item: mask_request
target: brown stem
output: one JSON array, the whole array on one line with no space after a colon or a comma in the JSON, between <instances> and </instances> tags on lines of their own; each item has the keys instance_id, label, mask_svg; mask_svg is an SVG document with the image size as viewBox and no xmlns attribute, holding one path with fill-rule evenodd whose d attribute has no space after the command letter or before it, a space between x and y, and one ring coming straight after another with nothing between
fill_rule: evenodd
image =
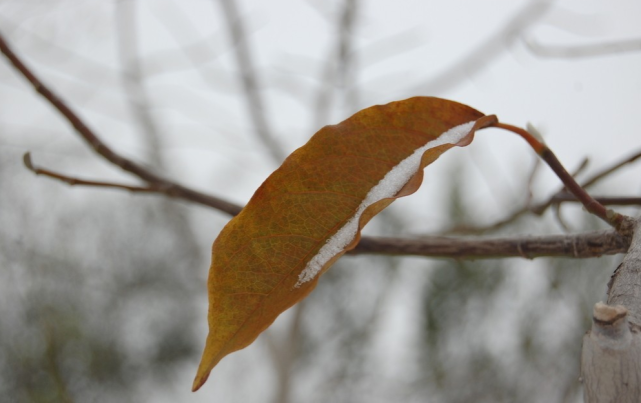
<instances>
[{"instance_id":1,"label":"brown stem","mask_svg":"<svg viewBox=\"0 0 641 403\"><path fill-rule=\"evenodd\" d=\"M133 192L148 193L162 193L164 189L155 187L144 187L101 181L85 180L62 174L54 171L34 166L31 159L30 153L25 153L23 157L23 162L26 167L37 175L41 175L64 182L72 186L78 185L83 186L97 187L114 188Z\"/></svg>"},{"instance_id":2,"label":"brown stem","mask_svg":"<svg viewBox=\"0 0 641 403\"><path fill-rule=\"evenodd\" d=\"M597 216L607 223L616 228L620 226L624 218L623 215L607 210L604 206L589 195L574 179L566 170L552 151L544 144L527 131L521 128L512 125L498 122L493 126L510 131L517 134L527 141L528 143L550 167L561 180L569 192L570 192L583 204L587 211Z\"/></svg>"}]
</instances>

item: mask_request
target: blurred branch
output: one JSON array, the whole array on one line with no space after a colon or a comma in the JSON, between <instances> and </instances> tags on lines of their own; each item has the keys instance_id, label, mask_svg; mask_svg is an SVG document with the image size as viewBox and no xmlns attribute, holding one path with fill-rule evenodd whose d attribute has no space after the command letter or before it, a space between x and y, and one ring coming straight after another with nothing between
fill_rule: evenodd
<instances>
[{"instance_id":1,"label":"blurred branch","mask_svg":"<svg viewBox=\"0 0 641 403\"><path fill-rule=\"evenodd\" d=\"M160 136L159 129L149 111L151 103L144 84L144 80L138 54L138 37L136 27L136 0L124 0L116 3L116 23L117 49L123 69L121 76L132 116L139 125L147 143L149 144L147 156L147 160L155 167L162 165L160 151Z\"/></svg>"},{"instance_id":2,"label":"blurred branch","mask_svg":"<svg viewBox=\"0 0 641 403\"><path fill-rule=\"evenodd\" d=\"M564 46L544 45L532 38L524 39L525 46L534 54L541 57L550 58L583 58L622 54L641 51L641 39L639 38L595 44L584 45Z\"/></svg>"},{"instance_id":3,"label":"blurred branch","mask_svg":"<svg viewBox=\"0 0 641 403\"><path fill-rule=\"evenodd\" d=\"M336 41L327 58L323 71L318 92L315 103L315 114L314 131L325 124L329 118L329 112L333 90L338 82L345 88L348 82L349 77L349 73L352 69L351 62L354 60L351 43L351 36L354 24L356 12L356 0L345 0L344 4L335 35ZM358 103L354 92L348 101L350 106L354 106Z\"/></svg>"},{"instance_id":4,"label":"blurred branch","mask_svg":"<svg viewBox=\"0 0 641 403\"><path fill-rule=\"evenodd\" d=\"M641 158L641 151L638 151L630 156L620 161L615 163L611 166L602 170L595 174L583 183L582 186L586 188L592 185L611 174L615 172L622 167L637 160L637 159Z\"/></svg>"},{"instance_id":5,"label":"blurred branch","mask_svg":"<svg viewBox=\"0 0 641 403\"><path fill-rule=\"evenodd\" d=\"M446 234L471 234L496 231L514 222L528 213L534 213L533 209L537 207L531 206L532 194L531 188L536 172L541 164L541 159L537 158L534 166L528 178L526 187L527 193L526 201L522 207L501 220L486 226L471 226L467 225L463 226L455 226L445 231ZM587 159L584 159L576 170L572 173L574 177L587 166ZM537 206L545 205L545 210L552 205L551 199L546 202ZM554 195L561 194L565 194L565 187L563 187ZM542 210L541 213L535 213L540 215L544 212Z\"/></svg>"},{"instance_id":6,"label":"blurred branch","mask_svg":"<svg viewBox=\"0 0 641 403\"><path fill-rule=\"evenodd\" d=\"M423 84L411 87L411 93L421 92L427 94L440 94L464 82L473 72L483 69L490 60L502 52L505 46L515 41L521 33L543 16L553 1L534 0L529 2L510 19L501 29L478 46L471 52L456 62L451 66L447 66L442 73L438 74Z\"/></svg>"},{"instance_id":7,"label":"blurred branch","mask_svg":"<svg viewBox=\"0 0 641 403\"><path fill-rule=\"evenodd\" d=\"M285 335L275 336L273 328L264 334L266 342L277 372L277 388L275 397L273 401L276 403L286 403L291 401L292 370L295 365L301 342L300 337L306 302L307 301L303 300L291 308L292 316L289 326Z\"/></svg>"},{"instance_id":8,"label":"blurred branch","mask_svg":"<svg viewBox=\"0 0 641 403\"><path fill-rule=\"evenodd\" d=\"M495 231L514 222L518 219L530 213L535 214L540 216L549 208L553 205L567 201L573 202L577 200L568 193L565 187L561 187L558 191L545 201L532 206L527 203L522 207L503 219L487 226L483 226L473 227L469 226L452 228L444 232L451 234L470 234ZM581 187L587 188L604 179L626 165L632 163L641 158L641 151L637 151L628 157L620 161L616 162L610 166L599 171L587 179L580 183ZM615 198L599 197L598 200L601 204L626 205L639 205L636 202L637 198ZM585 165L585 159L573 174L574 175L583 170Z\"/></svg>"},{"instance_id":9,"label":"blurred branch","mask_svg":"<svg viewBox=\"0 0 641 403\"><path fill-rule=\"evenodd\" d=\"M105 64L84 55L46 37L25 26L25 24L17 24L9 19L0 17L0 25L13 35L18 35L24 40L31 42L31 48L38 50L30 52L30 56L34 59L47 66L47 68L55 70L57 74L63 75L76 82L92 85L98 80L109 88L113 84L117 84L117 70L110 67ZM83 69L80 71L70 72L69 68L74 66L79 66Z\"/></svg>"},{"instance_id":10,"label":"blurred branch","mask_svg":"<svg viewBox=\"0 0 641 403\"><path fill-rule=\"evenodd\" d=\"M587 188L595 184L618 170L626 165L635 161L641 157L641 151L638 151L630 156L610 166L599 171L581 183L582 188ZM544 203L538 204L540 205L530 207L529 210L538 215L540 215L551 205L555 202L554 197L561 197L568 194L564 186L551 197Z\"/></svg>"},{"instance_id":11,"label":"blurred branch","mask_svg":"<svg viewBox=\"0 0 641 403\"><path fill-rule=\"evenodd\" d=\"M574 178L565 168L553 152L543 141L539 134L534 129L529 131L522 128L501 122L494 123L494 127L510 131L522 137L532 148L546 163L563 183L566 190L575 196L583 205L587 211L603 220L603 221L616 228L621 228L622 222L631 218L608 209L592 197Z\"/></svg>"},{"instance_id":12,"label":"blurred branch","mask_svg":"<svg viewBox=\"0 0 641 403\"><path fill-rule=\"evenodd\" d=\"M554 217L559 225L563 230L566 233L570 233L571 231L570 227L564 219L561 213L561 203L553 205L552 209L554 214Z\"/></svg>"},{"instance_id":13,"label":"blurred branch","mask_svg":"<svg viewBox=\"0 0 641 403\"><path fill-rule=\"evenodd\" d=\"M357 107L357 95L355 90L350 91L345 89L352 80L350 75L353 71L352 32L356 17L357 0L343 0L342 11L338 23L336 48L327 59L318 90L318 94L316 99L314 125L312 132L327 121L329 109L332 102L331 95L337 80L345 92L347 104L353 109ZM267 333L267 339L276 367L278 381L274 403L287 403L291 401L291 379L293 375L293 369L296 363L296 347L300 344L301 330L301 321L306 304L297 304L293 309L294 318L290 324L290 328L287 336L284 341L279 343L271 337L271 333Z\"/></svg>"},{"instance_id":14,"label":"blurred branch","mask_svg":"<svg viewBox=\"0 0 641 403\"><path fill-rule=\"evenodd\" d=\"M265 114L264 102L259 91L258 77L247 39L242 19L239 17L236 2L233 0L218 0L222 7L231 39L236 48L234 53L238 67L247 105L254 129L272 157L279 164L284 160L286 156L277 142L271 129Z\"/></svg>"},{"instance_id":15,"label":"blurred branch","mask_svg":"<svg viewBox=\"0 0 641 403\"><path fill-rule=\"evenodd\" d=\"M146 54L143 61L143 70L146 77L189 69L193 69L203 78L205 83L210 84L210 80L201 70L210 62L215 60L222 52L221 46L216 42L220 35L219 28L215 27L213 32L206 35L202 34L197 28L197 24L191 20L183 8L177 5L181 2L163 2L161 9L172 18L167 19L158 13L156 16L168 34L172 36L178 46L155 51ZM184 64L186 58L189 64Z\"/></svg>"},{"instance_id":16,"label":"blurred branch","mask_svg":"<svg viewBox=\"0 0 641 403\"><path fill-rule=\"evenodd\" d=\"M145 78L141 64L138 46L139 37L136 12L139 2L135 0L122 0L116 4L116 24L117 48L123 68L122 75L123 85L130 108L128 109L138 126L147 146L146 161L150 161L152 167L159 169L165 166L161 149L161 130L154 115L151 113L152 103L145 84ZM186 256L198 256L198 243L195 235L186 217L182 214L178 205L166 201L160 204L163 216L171 226L176 242L180 244L181 249L186 250ZM155 185L149 187L135 189L130 187L128 190L136 192L149 192ZM191 265L183 258L183 264L197 268L196 264ZM191 271L194 275L198 273L195 269Z\"/></svg>"}]
</instances>

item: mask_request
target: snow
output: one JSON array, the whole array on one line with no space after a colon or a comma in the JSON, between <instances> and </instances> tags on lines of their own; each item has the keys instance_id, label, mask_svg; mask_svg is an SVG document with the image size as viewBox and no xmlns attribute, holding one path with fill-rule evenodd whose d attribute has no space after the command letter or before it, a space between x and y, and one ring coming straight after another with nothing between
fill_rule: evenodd
<instances>
[{"instance_id":1,"label":"snow","mask_svg":"<svg viewBox=\"0 0 641 403\"><path fill-rule=\"evenodd\" d=\"M358 208L356 212L342 228L336 232L307 264L305 268L300 274L296 287L313 279L332 258L344 250L354 238L358 230L359 219L366 208L378 201L395 196L400 190L419 169L421 158L427 150L446 144L456 144L469 134L474 125L475 120L452 128L433 140L419 148L389 171L381 181L370 190Z\"/></svg>"}]
</instances>

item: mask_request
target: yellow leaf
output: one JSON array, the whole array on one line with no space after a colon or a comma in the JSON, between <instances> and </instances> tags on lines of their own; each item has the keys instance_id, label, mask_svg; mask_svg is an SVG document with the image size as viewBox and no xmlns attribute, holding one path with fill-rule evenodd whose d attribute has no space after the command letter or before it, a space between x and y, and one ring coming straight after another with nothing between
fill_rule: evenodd
<instances>
[{"instance_id":1,"label":"yellow leaf","mask_svg":"<svg viewBox=\"0 0 641 403\"><path fill-rule=\"evenodd\" d=\"M208 283L209 307L209 333L193 387L194 392L203 385L213 367L225 356L249 345L284 311L309 294L316 285L320 274L329 268L339 257L358 243L361 228L375 215L397 198L413 193L422 183L422 169L454 145L468 145L475 130L492 124L496 119L456 102L430 97L416 97L409 99L364 109L338 125L326 126L314 135L307 144L292 153L276 171L262 184L242 211L225 226L214 243Z\"/></svg>"}]
</instances>

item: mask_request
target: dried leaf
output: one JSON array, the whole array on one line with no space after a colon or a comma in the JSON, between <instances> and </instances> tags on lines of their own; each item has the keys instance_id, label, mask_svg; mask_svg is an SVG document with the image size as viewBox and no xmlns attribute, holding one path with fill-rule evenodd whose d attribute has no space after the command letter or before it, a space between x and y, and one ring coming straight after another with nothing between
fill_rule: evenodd
<instances>
[{"instance_id":1,"label":"dried leaf","mask_svg":"<svg viewBox=\"0 0 641 403\"><path fill-rule=\"evenodd\" d=\"M496 119L456 102L430 97L417 97L406 100L364 109L338 125L326 126L313 136L308 143L291 154L277 170L260 186L244 209L225 226L214 243L208 283L209 305L209 335L193 387L194 391L200 388L215 365L225 356L249 345L284 311L309 294L315 286L321 273L328 269L339 257L358 243L361 228L396 198L411 194L420 186L423 177L422 169L454 145L468 145L475 130L490 125Z\"/></svg>"}]
</instances>

